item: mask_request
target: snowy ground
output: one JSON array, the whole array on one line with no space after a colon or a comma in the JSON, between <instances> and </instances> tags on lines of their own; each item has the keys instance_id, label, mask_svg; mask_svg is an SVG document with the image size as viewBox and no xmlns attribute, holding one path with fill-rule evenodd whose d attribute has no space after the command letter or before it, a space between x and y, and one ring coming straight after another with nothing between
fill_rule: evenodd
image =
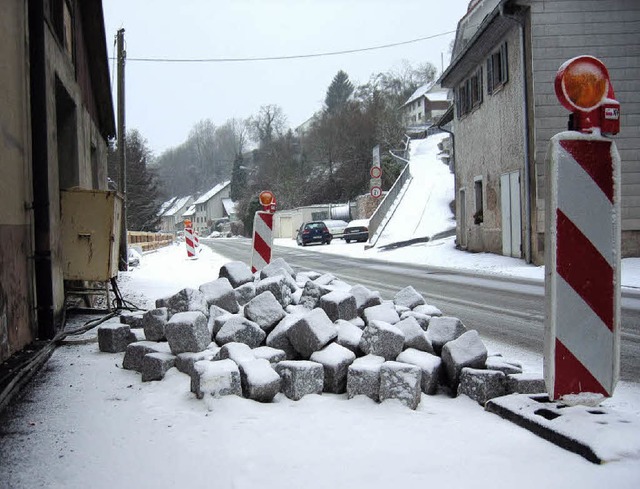
<instances>
[{"instance_id":1,"label":"snowy ground","mask_svg":"<svg viewBox=\"0 0 640 489\"><path fill-rule=\"evenodd\" d=\"M99 353L96 343L66 345L58 348L19 408L19 413L0 438L0 488L138 488L142 487L289 488L387 488L460 487L537 489L542 485L552 488L598 488L603 487L636 488L640 479L640 452L599 467L488 412L466 397L452 399L444 395L424 396L415 413L392 400L378 405L365 398L347 400L345 395L310 395L295 403L279 394L273 404L262 404L232 396L208 404L189 393L189 377L172 369L163 382L142 383L139 374L121 368L123 354ZM182 246L172 246L144 256L141 266L121 275L121 289L141 306L187 286L193 287L215 278L224 260L205 247L197 261L188 260ZM623 383L606 406L640 417L640 387ZM517 350L508 351L517 358Z\"/></svg>"}]
</instances>

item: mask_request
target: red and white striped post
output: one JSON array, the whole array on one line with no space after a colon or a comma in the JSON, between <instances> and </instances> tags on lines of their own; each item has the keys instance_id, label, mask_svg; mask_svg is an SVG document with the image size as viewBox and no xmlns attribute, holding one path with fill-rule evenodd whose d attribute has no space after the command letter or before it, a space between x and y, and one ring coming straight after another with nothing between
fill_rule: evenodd
<instances>
[{"instance_id":1,"label":"red and white striped post","mask_svg":"<svg viewBox=\"0 0 640 489\"><path fill-rule=\"evenodd\" d=\"M618 127L610 121L602 124L606 114L604 105L610 106L616 104L606 69L603 64L591 56L571 59L562 66L556 79L556 93L563 104L574 111L573 123L576 130L559 133L551 139L547 160L546 235L545 239L546 265L545 281L546 301L544 370L547 389L551 400L587 393L612 396L619 375L620 324L620 160L614 141L601 135L601 129L609 134L618 133ZM598 85L594 87L594 75L601 72L595 81Z\"/></svg>"},{"instance_id":2,"label":"red and white striped post","mask_svg":"<svg viewBox=\"0 0 640 489\"><path fill-rule=\"evenodd\" d=\"M253 239L253 248L251 264L252 272L255 272L270 263L271 259L273 240L273 217L276 207L276 202L275 197L271 191L262 191L259 197L260 202L263 207L263 211L257 211L254 218Z\"/></svg>"},{"instance_id":3,"label":"red and white striped post","mask_svg":"<svg viewBox=\"0 0 640 489\"><path fill-rule=\"evenodd\" d=\"M195 249L193 229L191 226L193 224L188 219L184 221L185 226L184 233L185 238L185 242L188 258L192 258L195 257Z\"/></svg>"}]
</instances>

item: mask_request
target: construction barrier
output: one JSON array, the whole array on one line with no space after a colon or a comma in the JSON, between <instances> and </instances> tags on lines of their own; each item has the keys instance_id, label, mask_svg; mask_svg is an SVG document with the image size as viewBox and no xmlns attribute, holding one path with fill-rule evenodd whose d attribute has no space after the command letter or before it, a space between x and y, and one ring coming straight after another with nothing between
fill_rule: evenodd
<instances>
[{"instance_id":1,"label":"construction barrier","mask_svg":"<svg viewBox=\"0 0 640 489\"><path fill-rule=\"evenodd\" d=\"M193 230L191 227L185 227L184 232L186 249L188 257L192 258L196 256L195 247L195 243L194 239Z\"/></svg>"},{"instance_id":2,"label":"construction barrier","mask_svg":"<svg viewBox=\"0 0 640 489\"><path fill-rule=\"evenodd\" d=\"M619 376L620 342L621 166L615 143L606 136L618 134L620 108L613 91L607 69L601 61L590 56L581 56L567 61L559 68L555 82L555 91L562 105L572 112L569 125L572 130L557 134L550 141L546 170L545 289L546 300L544 365L546 386L551 400L574 396L582 403L583 394L612 395Z\"/></svg>"},{"instance_id":3,"label":"construction barrier","mask_svg":"<svg viewBox=\"0 0 640 489\"><path fill-rule=\"evenodd\" d=\"M148 251L155 250L162 247L170 245L173 243L175 238L173 234L169 233L159 233L135 231L127 231L127 241L129 246L135 245L141 247L143 251Z\"/></svg>"},{"instance_id":4,"label":"construction barrier","mask_svg":"<svg viewBox=\"0 0 640 489\"><path fill-rule=\"evenodd\" d=\"M269 212L259 211L255 213L254 221L253 240L253 247L251 265L252 272L255 272L270 263L272 250L273 236L272 230L273 228L273 213Z\"/></svg>"}]
</instances>

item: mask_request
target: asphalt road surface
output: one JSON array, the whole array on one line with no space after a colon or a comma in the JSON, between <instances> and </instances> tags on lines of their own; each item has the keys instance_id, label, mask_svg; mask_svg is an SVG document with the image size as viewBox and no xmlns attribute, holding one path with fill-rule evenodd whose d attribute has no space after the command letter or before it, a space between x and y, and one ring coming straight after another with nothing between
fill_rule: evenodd
<instances>
[{"instance_id":1,"label":"asphalt road surface","mask_svg":"<svg viewBox=\"0 0 640 489\"><path fill-rule=\"evenodd\" d=\"M360 259L316 252L311 248L292 248L275 246L273 255L285 259L295 270L313 270L330 273L350 284L361 284L373 290L378 290L385 299L392 299L396 292L410 284L432 304L440 308L444 314L460 318L469 329L476 329L482 336L542 355L544 336L544 285L533 280L503 277L490 277L459 272L455 270L435 269L420 265L384 262L378 260ZM622 301L622 326L620 379L640 383L640 294L624 293ZM251 263L251 241L247 239L208 239L200 241L228 259Z\"/></svg>"}]
</instances>

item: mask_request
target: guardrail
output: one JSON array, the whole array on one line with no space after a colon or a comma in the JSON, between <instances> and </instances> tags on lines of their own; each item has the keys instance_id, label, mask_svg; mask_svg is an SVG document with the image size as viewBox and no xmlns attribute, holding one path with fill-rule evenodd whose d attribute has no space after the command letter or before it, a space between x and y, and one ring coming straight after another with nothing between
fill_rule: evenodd
<instances>
[{"instance_id":1,"label":"guardrail","mask_svg":"<svg viewBox=\"0 0 640 489\"><path fill-rule=\"evenodd\" d=\"M129 246L135 245L141 247L143 251L154 250L172 244L174 240L174 235L171 233L158 233L134 231L127 231L127 241Z\"/></svg>"},{"instance_id":2,"label":"guardrail","mask_svg":"<svg viewBox=\"0 0 640 489\"><path fill-rule=\"evenodd\" d=\"M388 151L393 157L404 162L405 166L392 187L385 195L369 221L369 241L365 248L369 248L374 247L379 237L378 230L388 212L408 180L412 178L410 171L408 157L410 137L405 134L404 148L400 150L402 156L395 154L393 150ZM385 228L383 227L380 232Z\"/></svg>"}]
</instances>

